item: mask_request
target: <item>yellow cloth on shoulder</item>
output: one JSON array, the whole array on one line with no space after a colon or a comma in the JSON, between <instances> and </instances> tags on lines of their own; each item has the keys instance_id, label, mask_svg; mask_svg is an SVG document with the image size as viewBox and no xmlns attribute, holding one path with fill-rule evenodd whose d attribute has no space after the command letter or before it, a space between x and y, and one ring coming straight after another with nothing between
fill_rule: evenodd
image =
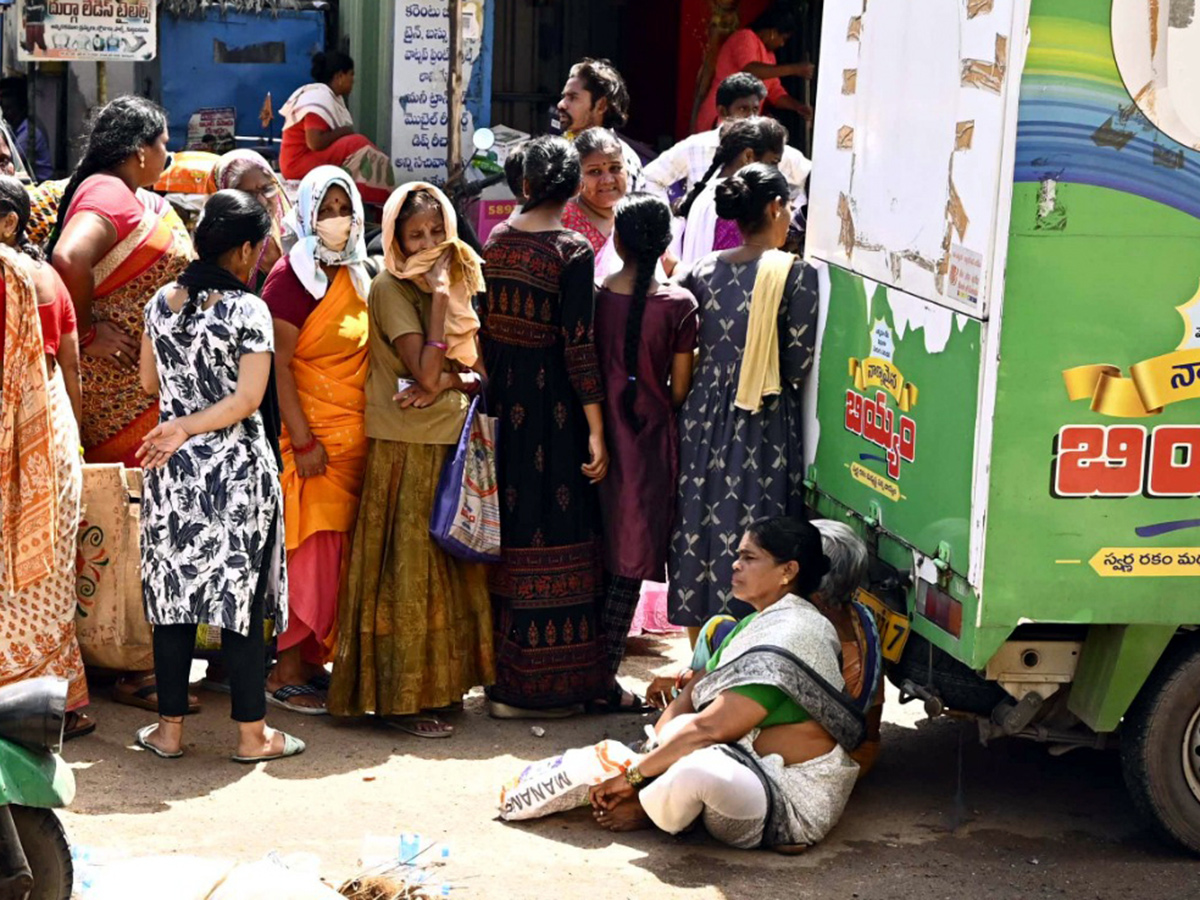
<instances>
[{"instance_id":1,"label":"yellow cloth on shoulder","mask_svg":"<svg viewBox=\"0 0 1200 900\"><path fill-rule=\"evenodd\" d=\"M760 259L750 305L747 332L735 402L737 408L753 412L761 411L763 398L778 395L781 391L778 316L780 305L788 276L796 259L795 255L778 250L769 250Z\"/></svg>"},{"instance_id":2,"label":"yellow cloth on shoulder","mask_svg":"<svg viewBox=\"0 0 1200 900\"><path fill-rule=\"evenodd\" d=\"M456 212L446 195L434 185L423 182L411 182L399 187L389 198L383 210L382 235L387 270L398 279L416 281L423 286L423 277L445 253L450 254L450 301L447 309L445 327L446 357L457 361L469 368L475 364L477 358L475 338L481 324L473 305L473 297L485 288L482 270L483 260L472 248L458 237ZM409 194L420 191L428 193L442 210L446 235L444 243L407 258L401 248L396 226L400 211Z\"/></svg>"}]
</instances>

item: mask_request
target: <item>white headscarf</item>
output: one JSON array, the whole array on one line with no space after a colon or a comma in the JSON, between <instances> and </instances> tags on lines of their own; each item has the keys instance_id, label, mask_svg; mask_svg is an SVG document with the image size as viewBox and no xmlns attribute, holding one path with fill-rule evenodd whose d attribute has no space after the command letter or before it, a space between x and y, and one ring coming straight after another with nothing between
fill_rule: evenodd
<instances>
[{"instance_id":1,"label":"white headscarf","mask_svg":"<svg viewBox=\"0 0 1200 900\"><path fill-rule=\"evenodd\" d=\"M364 235L365 219L361 197L351 176L343 169L329 165L322 165L310 171L301 181L295 207L285 220L285 225L296 237L296 242L288 254L292 269L305 288L317 300L323 299L328 288L328 281L320 264L347 267L359 295L365 299L369 293L370 278L363 264L367 257ZM326 247L317 237L316 227L321 201L332 186L342 187L350 197L352 208L351 234L345 248L339 252Z\"/></svg>"}]
</instances>

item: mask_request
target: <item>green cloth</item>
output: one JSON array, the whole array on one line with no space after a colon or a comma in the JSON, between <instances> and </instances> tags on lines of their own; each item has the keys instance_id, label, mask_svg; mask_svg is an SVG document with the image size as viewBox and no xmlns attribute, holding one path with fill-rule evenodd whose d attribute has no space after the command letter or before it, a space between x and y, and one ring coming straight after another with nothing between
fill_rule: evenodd
<instances>
[{"instance_id":1,"label":"green cloth","mask_svg":"<svg viewBox=\"0 0 1200 900\"><path fill-rule=\"evenodd\" d=\"M777 725L803 723L812 717L781 689L770 685L745 685L730 689L735 693L753 700L767 710L767 715L757 727L765 728ZM754 613L743 620L736 627L725 639L707 662L706 671L711 672L719 667L724 650L730 643L758 614Z\"/></svg>"}]
</instances>

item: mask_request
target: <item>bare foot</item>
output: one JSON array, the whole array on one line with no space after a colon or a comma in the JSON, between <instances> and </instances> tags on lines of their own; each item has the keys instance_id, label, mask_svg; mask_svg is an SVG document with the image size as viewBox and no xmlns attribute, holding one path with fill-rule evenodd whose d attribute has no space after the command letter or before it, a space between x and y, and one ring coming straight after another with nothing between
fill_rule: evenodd
<instances>
[{"instance_id":1,"label":"bare foot","mask_svg":"<svg viewBox=\"0 0 1200 900\"><path fill-rule=\"evenodd\" d=\"M653 822L646 813L636 795L633 799L622 802L610 810L594 810L594 818L599 826L613 832L628 832L647 829L654 827Z\"/></svg>"},{"instance_id":2,"label":"bare foot","mask_svg":"<svg viewBox=\"0 0 1200 900\"><path fill-rule=\"evenodd\" d=\"M167 754L176 754L182 750L182 735L183 731L182 718L176 722L172 722L162 718L154 728L144 739L146 743Z\"/></svg>"}]
</instances>

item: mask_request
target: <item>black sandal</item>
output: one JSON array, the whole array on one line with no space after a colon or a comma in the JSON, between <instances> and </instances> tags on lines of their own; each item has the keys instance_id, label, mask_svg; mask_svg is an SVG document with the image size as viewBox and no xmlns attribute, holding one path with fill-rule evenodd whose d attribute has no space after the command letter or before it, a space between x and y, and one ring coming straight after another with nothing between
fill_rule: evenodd
<instances>
[{"instance_id":1,"label":"black sandal","mask_svg":"<svg viewBox=\"0 0 1200 900\"><path fill-rule=\"evenodd\" d=\"M589 712L600 714L642 714L655 709L645 704L635 693L622 687L619 682L614 682L605 697L591 701L588 705ZM627 705L623 702L627 696L632 698L633 702Z\"/></svg>"}]
</instances>

